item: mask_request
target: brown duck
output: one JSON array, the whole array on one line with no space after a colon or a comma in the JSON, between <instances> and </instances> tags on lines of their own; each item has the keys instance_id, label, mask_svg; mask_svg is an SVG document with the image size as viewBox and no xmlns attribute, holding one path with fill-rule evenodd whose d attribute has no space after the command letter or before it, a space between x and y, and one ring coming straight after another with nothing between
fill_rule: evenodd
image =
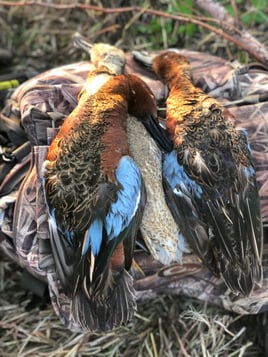
<instances>
[{"instance_id":1,"label":"brown duck","mask_svg":"<svg viewBox=\"0 0 268 357\"><path fill-rule=\"evenodd\" d=\"M65 120L58 133L49 148L47 159L44 164L44 186L49 218L51 242L57 275L66 294L72 298L72 313L75 321L78 321L82 328L93 331L98 330L106 330L128 322L136 308L135 294L132 279L128 272L131 266L136 235L139 228L146 199L144 183L139 169L129 152L127 133L127 118L129 113L139 120L149 123L151 118L156 116L156 105L152 93L144 82L134 75L120 75L125 61L123 52L111 46L101 44L91 48L92 60L97 68L89 73L87 80L79 95L78 105Z\"/></svg>"},{"instance_id":2,"label":"brown duck","mask_svg":"<svg viewBox=\"0 0 268 357\"><path fill-rule=\"evenodd\" d=\"M263 240L259 197L251 151L245 131L236 129L228 111L223 109L219 102L194 86L191 80L191 68L189 62L184 56L172 51L167 51L153 58L153 69L159 77L168 87L170 91L166 103L166 127L169 138L173 141L175 151L166 154L163 164L163 180L167 195L169 206L185 238L193 250L202 260L205 265L216 274L221 274L226 284L234 294L250 295L255 283L259 283L262 278L262 254Z\"/></svg>"}]
</instances>

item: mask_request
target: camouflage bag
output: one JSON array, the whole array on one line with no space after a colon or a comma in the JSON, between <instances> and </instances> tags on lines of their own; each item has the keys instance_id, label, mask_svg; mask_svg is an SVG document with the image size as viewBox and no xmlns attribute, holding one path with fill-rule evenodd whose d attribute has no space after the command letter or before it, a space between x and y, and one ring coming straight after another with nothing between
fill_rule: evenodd
<instances>
[{"instance_id":1,"label":"camouflage bag","mask_svg":"<svg viewBox=\"0 0 268 357\"><path fill-rule=\"evenodd\" d=\"M92 65L88 62L80 62L50 70L35 77L19 86L6 101L0 115L0 247L4 254L14 260L27 272L24 284L41 296L47 284L53 309L66 327L74 331L81 331L80 321L75 321L71 313L70 300L62 291L57 282L53 258L51 251L46 209L42 187L42 164L46 157L48 147L65 117L73 110L77 103L77 96ZM208 93L225 103L233 114L238 126L247 129L254 156L261 199L262 217L265 231L268 224L268 91L268 70L257 64L243 66L215 57L196 52L179 51L188 57L193 67L193 75L195 83ZM262 286L257 289L247 298L232 296L226 292L226 288L223 282L212 275L193 254L188 254L183 257L183 262L164 266L154 260L145 252L137 251L135 257L146 275L134 282L138 300L152 298L160 293L181 294L220 305L229 310L244 314L258 313L268 310L268 244L264 245L264 277ZM128 53L126 72L138 74L150 87L154 93L160 107L165 101L167 90L155 77L152 73L133 60L132 55ZM32 283L31 276L35 277L40 284Z\"/></svg>"}]
</instances>

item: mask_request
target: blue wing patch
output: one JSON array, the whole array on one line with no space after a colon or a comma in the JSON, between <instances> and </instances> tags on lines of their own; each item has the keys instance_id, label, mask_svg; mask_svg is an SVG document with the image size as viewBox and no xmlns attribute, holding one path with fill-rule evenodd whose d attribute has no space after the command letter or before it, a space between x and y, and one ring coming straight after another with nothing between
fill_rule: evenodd
<instances>
[{"instance_id":1,"label":"blue wing patch","mask_svg":"<svg viewBox=\"0 0 268 357\"><path fill-rule=\"evenodd\" d=\"M142 179L139 169L133 159L128 156L122 157L115 172L115 176L122 187L117 194L117 201L112 203L111 204L110 209L105 219L97 217L92 221L84 236L81 255L82 254L83 257L91 246L92 255L97 256L100 251L103 238L103 228L105 228L108 239L111 240L119 236L119 234L127 228L136 213L140 203ZM60 237L64 237L71 247L74 245L74 232L69 231L62 223L57 222L55 209L50 209L46 199L46 203L48 211L50 231L52 236L57 240L60 241ZM43 185L45 188L45 183L43 178Z\"/></svg>"},{"instance_id":2,"label":"blue wing patch","mask_svg":"<svg viewBox=\"0 0 268 357\"><path fill-rule=\"evenodd\" d=\"M179 165L177 159L177 154L176 149L170 152L165 154L163 160L163 177L166 179L173 191L175 195L189 194L193 194L200 198L201 198L203 191L200 185L199 185L188 176L184 170L183 166Z\"/></svg>"},{"instance_id":3,"label":"blue wing patch","mask_svg":"<svg viewBox=\"0 0 268 357\"><path fill-rule=\"evenodd\" d=\"M82 249L82 255L85 255L88 250L89 246L90 245L91 245L91 249L94 256L96 256L99 252L102 241L103 227L103 223L101 219L95 218L97 219L94 219L86 233Z\"/></svg>"},{"instance_id":4,"label":"blue wing patch","mask_svg":"<svg viewBox=\"0 0 268 357\"><path fill-rule=\"evenodd\" d=\"M116 237L129 225L137 210L139 206L140 201L141 179L141 175L139 169L134 161L131 157L125 156L121 158L121 159L115 173L118 182L122 185L122 189L118 191L118 197L117 201L111 204L111 207L105 221L105 227L110 240Z\"/></svg>"}]
</instances>

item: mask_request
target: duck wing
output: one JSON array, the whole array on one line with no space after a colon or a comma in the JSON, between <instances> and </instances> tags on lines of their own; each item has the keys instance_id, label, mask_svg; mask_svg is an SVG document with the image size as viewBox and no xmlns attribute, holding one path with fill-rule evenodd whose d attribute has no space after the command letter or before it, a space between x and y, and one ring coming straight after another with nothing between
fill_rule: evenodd
<instances>
[{"instance_id":1,"label":"duck wing","mask_svg":"<svg viewBox=\"0 0 268 357\"><path fill-rule=\"evenodd\" d=\"M191 248L214 273L218 274L218 270L215 261L215 257L213 253L212 239L209 226L204 219L202 210L204 203L204 193L201 186L195 181L188 176L183 166L178 163L177 158L177 151L173 150L172 152L163 154L163 185L166 195L167 204L175 220L178 224L182 234L189 244Z\"/></svg>"}]
</instances>

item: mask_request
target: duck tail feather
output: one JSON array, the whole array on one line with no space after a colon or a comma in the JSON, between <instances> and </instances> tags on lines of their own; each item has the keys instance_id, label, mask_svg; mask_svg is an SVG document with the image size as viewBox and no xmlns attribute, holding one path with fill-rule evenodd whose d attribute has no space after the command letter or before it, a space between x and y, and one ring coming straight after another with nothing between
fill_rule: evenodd
<instances>
[{"instance_id":1,"label":"duck tail feather","mask_svg":"<svg viewBox=\"0 0 268 357\"><path fill-rule=\"evenodd\" d=\"M118 326L127 324L127 323L132 317L137 307L136 302L135 291L133 287L133 280L129 273L124 269L120 271L112 271L111 282L105 293L94 295L87 295L82 287L79 286L72 300L72 312L75 322L79 324L82 330L94 332L98 332L110 330Z\"/></svg>"}]
</instances>

